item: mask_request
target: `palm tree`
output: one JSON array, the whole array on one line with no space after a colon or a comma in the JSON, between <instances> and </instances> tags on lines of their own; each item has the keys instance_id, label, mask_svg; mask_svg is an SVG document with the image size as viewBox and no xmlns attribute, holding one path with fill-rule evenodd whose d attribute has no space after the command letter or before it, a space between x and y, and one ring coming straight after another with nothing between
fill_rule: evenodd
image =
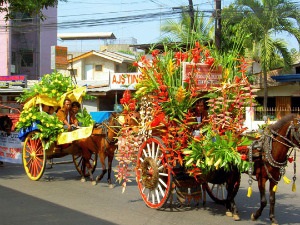
<instances>
[{"instance_id":1,"label":"palm tree","mask_svg":"<svg viewBox=\"0 0 300 225\"><path fill-rule=\"evenodd\" d=\"M287 0L236 0L232 5L236 10L235 12L236 16L232 22L233 24L237 24L238 30L236 31L244 31L251 34L250 39L252 41L245 42L249 47L252 46L252 51L257 53L258 48L260 50L258 54L262 68L264 88L264 107L266 110L267 104L268 91L267 78L267 73L270 69L272 65L272 61L276 55L280 55L283 59L284 65L289 66L292 62L290 53L287 48L287 44L281 39L274 39L275 36L281 33L286 32L295 37L300 44L300 35L299 26L300 22L299 7L295 4Z\"/></svg>"},{"instance_id":2,"label":"palm tree","mask_svg":"<svg viewBox=\"0 0 300 225\"><path fill-rule=\"evenodd\" d=\"M206 19L204 13L200 12L201 13L196 12L194 18L194 26L195 27L191 28L191 18L188 13L183 11L179 22L173 20L169 20L164 24L162 25L161 29L165 34L164 42L173 42L190 43L196 40L203 42L208 42L213 39L214 29L213 18Z\"/></svg>"}]
</instances>

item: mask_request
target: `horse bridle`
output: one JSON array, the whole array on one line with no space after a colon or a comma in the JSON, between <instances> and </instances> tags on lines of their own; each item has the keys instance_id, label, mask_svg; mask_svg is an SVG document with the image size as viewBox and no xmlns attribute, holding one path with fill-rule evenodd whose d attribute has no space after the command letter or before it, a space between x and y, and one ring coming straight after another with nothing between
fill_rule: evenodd
<instances>
[{"instance_id":1,"label":"horse bridle","mask_svg":"<svg viewBox=\"0 0 300 225\"><path fill-rule=\"evenodd\" d=\"M251 164L252 160L252 152L253 148L259 148L256 146L254 147L255 144L257 144L262 147L262 148L266 155L262 155L263 157L263 163L267 174L270 180L271 179L276 185L281 179L281 178L285 173L285 168L287 164L288 158L294 150L295 157L294 155L294 161L296 157L296 150L299 150L300 139L300 135L299 131L296 131L296 127L294 123L292 122L290 126L289 126L285 135L285 136L282 135L272 129L268 129L264 132L262 137L257 141L253 143L249 149L249 161ZM289 148L286 160L283 162L278 162L273 158L272 153L272 140L273 140L282 144ZM280 172L280 176L279 176L278 180L275 180L269 172L268 168L267 167L266 162L270 164L270 165L274 167L279 168ZM287 138L287 137L290 132L291 132L291 138L295 138L295 139L298 143L298 145L293 142ZM275 138L273 135L278 136L284 140L290 144L287 144ZM252 168L250 169L249 167L249 176L253 177L252 176ZM258 142L262 140L260 143ZM295 175L294 178L292 179L295 179ZM261 145L264 144L264 146Z\"/></svg>"}]
</instances>

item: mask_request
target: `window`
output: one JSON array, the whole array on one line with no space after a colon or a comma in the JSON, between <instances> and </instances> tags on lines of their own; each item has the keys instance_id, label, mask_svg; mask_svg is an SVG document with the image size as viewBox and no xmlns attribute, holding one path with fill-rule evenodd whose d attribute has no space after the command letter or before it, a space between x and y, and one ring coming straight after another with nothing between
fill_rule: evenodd
<instances>
[{"instance_id":1,"label":"window","mask_svg":"<svg viewBox=\"0 0 300 225\"><path fill-rule=\"evenodd\" d=\"M115 72L118 73L120 72L120 65L115 65Z\"/></svg>"},{"instance_id":2,"label":"window","mask_svg":"<svg viewBox=\"0 0 300 225\"><path fill-rule=\"evenodd\" d=\"M22 52L21 53L21 66L24 67L33 67L33 51L27 50Z\"/></svg>"},{"instance_id":3,"label":"window","mask_svg":"<svg viewBox=\"0 0 300 225\"><path fill-rule=\"evenodd\" d=\"M103 70L102 65L95 65L95 71L102 71Z\"/></svg>"}]
</instances>

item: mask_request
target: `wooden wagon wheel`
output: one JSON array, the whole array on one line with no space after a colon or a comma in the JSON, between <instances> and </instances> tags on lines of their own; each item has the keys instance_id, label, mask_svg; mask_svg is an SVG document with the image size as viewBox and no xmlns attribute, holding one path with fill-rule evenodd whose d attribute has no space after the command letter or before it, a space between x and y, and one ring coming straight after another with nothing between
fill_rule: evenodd
<instances>
[{"instance_id":1,"label":"wooden wagon wheel","mask_svg":"<svg viewBox=\"0 0 300 225\"><path fill-rule=\"evenodd\" d=\"M143 142L139 149L137 160L137 164L136 175L139 191L141 196L148 207L158 209L162 207L166 202L171 192L171 188L172 178L171 169L168 164L167 159L165 155L162 150L165 146L160 138L156 137L152 137Z\"/></svg>"},{"instance_id":2,"label":"wooden wagon wheel","mask_svg":"<svg viewBox=\"0 0 300 225\"><path fill-rule=\"evenodd\" d=\"M45 151L43 146L43 142L40 138L34 139L33 140L33 136L39 131L35 131L28 134L25 140L22 153L23 153L22 158L24 168L27 175L31 180L35 180L35 181L39 180L42 176L44 172L46 164L46 156Z\"/></svg>"},{"instance_id":3,"label":"wooden wagon wheel","mask_svg":"<svg viewBox=\"0 0 300 225\"><path fill-rule=\"evenodd\" d=\"M223 204L222 205L226 203L226 199L228 194L227 189L227 183L226 181L222 183L214 183L206 182L202 184L203 190L205 190L213 201L219 204ZM232 191L233 198L235 197L238 191L240 184L240 180L234 184L234 187Z\"/></svg>"},{"instance_id":4,"label":"wooden wagon wheel","mask_svg":"<svg viewBox=\"0 0 300 225\"><path fill-rule=\"evenodd\" d=\"M72 154L72 158L76 169L80 175L86 177L90 176L90 174L88 172L88 168L86 167L86 163L84 158L83 158L81 153L75 153L77 154ZM92 172L93 174L96 168L97 164L97 162L98 154L94 152L90 151L89 151L91 155L89 161L89 162L92 167Z\"/></svg>"}]
</instances>

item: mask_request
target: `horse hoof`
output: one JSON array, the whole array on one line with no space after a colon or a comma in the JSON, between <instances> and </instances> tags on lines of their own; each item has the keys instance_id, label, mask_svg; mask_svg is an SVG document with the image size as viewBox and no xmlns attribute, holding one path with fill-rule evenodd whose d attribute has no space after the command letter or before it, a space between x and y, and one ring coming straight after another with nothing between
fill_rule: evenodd
<instances>
[{"instance_id":1,"label":"horse hoof","mask_svg":"<svg viewBox=\"0 0 300 225\"><path fill-rule=\"evenodd\" d=\"M81 178L81 182L83 183L87 181L86 180L85 178Z\"/></svg>"},{"instance_id":2,"label":"horse hoof","mask_svg":"<svg viewBox=\"0 0 300 225\"><path fill-rule=\"evenodd\" d=\"M240 221L240 219L239 215L235 214L233 216L234 221Z\"/></svg>"},{"instance_id":3,"label":"horse hoof","mask_svg":"<svg viewBox=\"0 0 300 225\"><path fill-rule=\"evenodd\" d=\"M256 219L254 215L254 213L252 213L251 216L251 220L253 221L257 220Z\"/></svg>"},{"instance_id":4,"label":"horse hoof","mask_svg":"<svg viewBox=\"0 0 300 225\"><path fill-rule=\"evenodd\" d=\"M233 216L232 212L228 211L226 212L226 216L231 217Z\"/></svg>"},{"instance_id":5,"label":"horse hoof","mask_svg":"<svg viewBox=\"0 0 300 225\"><path fill-rule=\"evenodd\" d=\"M92 185L94 186L98 183L96 181L92 181Z\"/></svg>"}]
</instances>

